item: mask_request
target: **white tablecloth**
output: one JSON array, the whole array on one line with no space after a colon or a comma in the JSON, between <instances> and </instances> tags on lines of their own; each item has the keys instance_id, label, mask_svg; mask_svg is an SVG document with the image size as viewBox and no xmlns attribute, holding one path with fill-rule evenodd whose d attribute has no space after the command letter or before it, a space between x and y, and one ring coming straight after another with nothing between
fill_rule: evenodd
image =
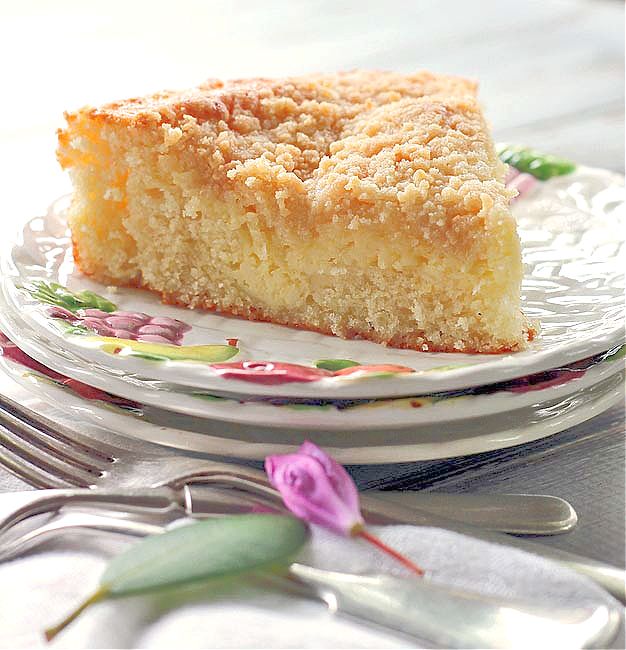
<instances>
[{"instance_id":1,"label":"white tablecloth","mask_svg":"<svg viewBox=\"0 0 626 650\"><path fill-rule=\"evenodd\" d=\"M328 613L322 604L289 594L245 584L239 587L193 586L172 592L110 601L95 605L55 639L52 648L226 648L423 647L420 643ZM612 602L611 598L591 581L560 566L524 552L472 539L439 529L395 526L375 529L386 542L398 548L427 570L427 580L504 598L520 599L552 606ZM0 565L0 648L29 648L43 645L42 629L57 622L95 588L108 556L132 542L118 538L71 539L67 537L29 556ZM318 567L360 573L393 572L401 575L405 569L362 541L342 538L315 527L312 538L298 560Z\"/></svg>"}]
</instances>

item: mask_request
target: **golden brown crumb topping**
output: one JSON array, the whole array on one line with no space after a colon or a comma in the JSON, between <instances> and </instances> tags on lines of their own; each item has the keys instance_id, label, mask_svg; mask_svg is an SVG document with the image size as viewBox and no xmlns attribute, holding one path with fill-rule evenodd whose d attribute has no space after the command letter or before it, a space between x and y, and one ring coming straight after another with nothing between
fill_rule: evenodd
<instances>
[{"instance_id":1,"label":"golden brown crumb topping","mask_svg":"<svg viewBox=\"0 0 626 650\"><path fill-rule=\"evenodd\" d=\"M476 83L461 78L437 75L424 71L407 75L389 72L358 71L347 73L312 75L276 80L262 79L222 81L210 80L192 90L163 92L67 114L70 129L80 120L159 132L159 148L164 154L170 147L193 150L196 167L199 158L208 183L227 192L231 189L251 207L268 208L293 224L314 213L316 223L346 218L350 228L372 220L384 222L388 215L403 215L409 228L413 219L423 226L425 215L431 224L442 218L474 216L495 205L505 210L508 196L501 183L502 173L476 99ZM60 161L66 166L73 165L66 132L61 133Z\"/></svg>"},{"instance_id":2,"label":"golden brown crumb topping","mask_svg":"<svg viewBox=\"0 0 626 650\"><path fill-rule=\"evenodd\" d=\"M356 133L362 118L354 125L353 120L380 106L391 105L406 97L416 98L437 93L449 95L474 95L476 84L461 78L438 76L425 72L408 75L393 73L359 71L361 72L316 75L278 80L260 79L228 81L210 80L191 90L159 92L145 97L111 103L96 109L85 109L90 117L126 123L130 126L162 124L188 129L191 122L200 126L206 137L214 138L217 149L223 157L224 164L231 168L247 160L262 157L281 166L287 173L294 173L302 180L309 178L333 142Z\"/></svg>"}]
</instances>

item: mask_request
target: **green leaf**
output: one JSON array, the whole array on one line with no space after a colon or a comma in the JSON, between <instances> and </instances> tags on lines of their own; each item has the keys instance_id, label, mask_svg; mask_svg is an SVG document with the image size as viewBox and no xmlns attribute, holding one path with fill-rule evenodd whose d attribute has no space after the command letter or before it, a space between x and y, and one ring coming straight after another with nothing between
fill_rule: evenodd
<instances>
[{"instance_id":1,"label":"green leaf","mask_svg":"<svg viewBox=\"0 0 626 650\"><path fill-rule=\"evenodd\" d=\"M350 367L361 365L357 362L351 360L343 359L323 359L313 362L314 366L321 369L325 369L331 371L335 371Z\"/></svg>"},{"instance_id":2,"label":"green leaf","mask_svg":"<svg viewBox=\"0 0 626 650\"><path fill-rule=\"evenodd\" d=\"M129 355L155 361L175 360L184 361L194 361L206 363L214 363L228 360L239 353L239 347L224 345L206 345L178 346L171 344L162 344L100 336L87 336L75 341L82 344L97 347L106 353L120 355Z\"/></svg>"},{"instance_id":3,"label":"green leaf","mask_svg":"<svg viewBox=\"0 0 626 650\"><path fill-rule=\"evenodd\" d=\"M612 361L617 360L626 356L626 345L622 345L620 346L608 351L601 361Z\"/></svg>"},{"instance_id":4,"label":"green leaf","mask_svg":"<svg viewBox=\"0 0 626 650\"><path fill-rule=\"evenodd\" d=\"M327 411L332 408L332 404L309 404L289 403L284 405L284 407L292 410L301 411L313 410L322 411Z\"/></svg>"},{"instance_id":5,"label":"green leaf","mask_svg":"<svg viewBox=\"0 0 626 650\"><path fill-rule=\"evenodd\" d=\"M497 145L497 151L501 160L522 172L530 174L541 180L545 181L554 176L570 174L576 169L576 165L569 160L548 154L544 154L535 150L523 146L501 143Z\"/></svg>"},{"instance_id":6,"label":"green leaf","mask_svg":"<svg viewBox=\"0 0 626 650\"><path fill-rule=\"evenodd\" d=\"M100 580L100 588L57 625L45 631L49 641L90 605L110 597L120 597L213 579L234 577L249 572L270 570L289 563L308 539L308 529L301 521L291 516L270 514L249 514L210 519L174 529L159 535L147 537L110 561Z\"/></svg>"},{"instance_id":7,"label":"green leaf","mask_svg":"<svg viewBox=\"0 0 626 650\"><path fill-rule=\"evenodd\" d=\"M52 322L65 334L70 335L89 335L93 334L93 330L78 324L75 325L63 319L59 318L51 318Z\"/></svg>"},{"instance_id":8,"label":"green leaf","mask_svg":"<svg viewBox=\"0 0 626 650\"><path fill-rule=\"evenodd\" d=\"M290 516L267 514L250 514L211 519L174 529L161 535L148 537L111 561L101 578L101 584L111 596L117 597L215 577L221 577L270 568L276 564L287 563L304 544L308 536L307 527L300 521Z\"/></svg>"},{"instance_id":9,"label":"green leaf","mask_svg":"<svg viewBox=\"0 0 626 650\"><path fill-rule=\"evenodd\" d=\"M451 364L432 367L425 370L422 372L445 372L458 369L459 368L468 367L476 364L473 363L462 363L460 364Z\"/></svg>"},{"instance_id":10,"label":"green leaf","mask_svg":"<svg viewBox=\"0 0 626 650\"><path fill-rule=\"evenodd\" d=\"M91 308L96 308L106 312L113 312L117 308L115 304L103 297L93 292L86 290L84 290L75 295L87 305Z\"/></svg>"},{"instance_id":11,"label":"green leaf","mask_svg":"<svg viewBox=\"0 0 626 650\"><path fill-rule=\"evenodd\" d=\"M224 401L229 399L229 398L221 396L209 394L207 393L192 393L193 397L195 397L208 401Z\"/></svg>"},{"instance_id":12,"label":"green leaf","mask_svg":"<svg viewBox=\"0 0 626 650\"><path fill-rule=\"evenodd\" d=\"M95 308L107 312L111 312L116 310L116 305L105 298L93 292L85 290L80 292L74 292L57 283L41 281L35 281L29 286L23 288L31 294L31 296L43 303L53 305L64 308L74 313L81 309Z\"/></svg>"}]
</instances>

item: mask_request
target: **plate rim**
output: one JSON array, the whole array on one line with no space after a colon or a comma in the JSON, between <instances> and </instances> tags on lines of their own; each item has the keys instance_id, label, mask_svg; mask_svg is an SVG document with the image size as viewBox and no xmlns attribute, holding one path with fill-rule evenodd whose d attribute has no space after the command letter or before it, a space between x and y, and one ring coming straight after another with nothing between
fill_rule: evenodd
<instances>
[{"instance_id":1,"label":"plate rim","mask_svg":"<svg viewBox=\"0 0 626 650\"><path fill-rule=\"evenodd\" d=\"M328 421L326 412L311 411L308 418L297 411L285 411L283 407L267 404L259 404L264 410L260 413L254 408L248 409L248 417L239 417L228 414L238 411L240 405L232 402L210 413L213 403L198 399L197 403L191 395L163 389L150 389L121 377L102 378L81 367L78 360L67 358L72 354L57 355L50 347L41 345L31 336L18 341L18 346L32 358L53 370L75 380L126 399L181 415L219 421L233 425L249 425L252 421L261 426L286 430L297 427L320 431L342 431L355 432L382 429L403 429L417 426L442 425L461 421L467 418L458 411L454 417L446 417L453 413L435 404L428 407L428 411L407 408L400 412L406 415L411 414L415 419L407 417L388 424L380 422L384 417L392 421L394 404L380 405L376 412L370 410L367 422L351 422L349 411L340 411L341 415ZM482 406L477 412L473 412L468 418L485 417L530 407L567 396L579 391L583 387L588 388L620 371L625 364L619 359L605 364L601 362L594 363L581 378L573 378L566 383L520 394L501 392L493 394L463 396ZM9 316L0 309L0 324L12 341L17 339L17 332L8 320ZM488 410L499 401L507 402L495 411ZM430 418L420 419L420 415L425 412L432 414ZM173 402L168 399L167 403L158 401L173 396ZM185 400L176 403L176 397L181 397ZM263 414L268 414L265 420L260 419ZM401 401L408 398L392 398ZM463 404L456 403L462 410Z\"/></svg>"},{"instance_id":2,"label":"plate rim","mask_svg":"<svg viewBox=\"0 0 626 650\"><path fill-rule=\"evenodd\" d=\"M612 407L623 398L624 370L619 387L610 386L589 402L565 409L549 416L508 428L495 428L487 433L450 440L436 442L393 445L381 445L352 448L323 445L342 464L360 464L373 465L397 462L414 462L435 460L481 453L518 446L549 437L586 421ZM131 434L115 428L114 433L124 438L163 446L178 452L228 456L234 458L259 461L271 453L288 453L293 451L299 443L288 444L221 438L212 435L159 426L143 421L143 426L151 428L152 435ZM36 392L21 381L8 374L9 379L51 406L58 406L52 397L42 397L41 385ZM172 431L205 443L205 445L183 447L172 440ZM130 417L106 409L106 415L115 419ZM92 421L93 427L103 427L110 433L110 426L101 419L100 423ZM63 388L49 384L46 388L63 393ZM511 413L538 412L530 408L516 410ZM97 405L96 410L105 412L105 407ZM590 389L584 389L576 394L585 394ZM568 402L567 396L557 406ZM74 396L80 403L85 402L82 398ZM208 450L206 442L211 442L212 446Z\"/></svg>"}]
</instances>

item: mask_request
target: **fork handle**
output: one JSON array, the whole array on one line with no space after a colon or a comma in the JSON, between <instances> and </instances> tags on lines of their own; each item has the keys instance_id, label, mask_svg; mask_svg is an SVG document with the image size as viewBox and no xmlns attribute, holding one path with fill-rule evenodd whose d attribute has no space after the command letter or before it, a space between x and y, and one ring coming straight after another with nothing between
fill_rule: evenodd
<instances>
[{"instance_id":1,"label":"fork handle","mask_svg":"<svg viewBox=\"0 0 626 650\"><path fill-rule=\"evenodd\" d=\"M178 509L185 509L184 493L167 487L160 487L148 490L142 488L99 489L95 490L77 489L47 489L44 494L38 490L26 493L23 492L14 496L21 501L5 519L0 519L0 533L21 521L35 515L55 511L65 506L75 504L104 505L114 505L116 510L121 507L130 510L143 510L147 509L156 514L163 514Z\"/></svg>"}]
</instances>

